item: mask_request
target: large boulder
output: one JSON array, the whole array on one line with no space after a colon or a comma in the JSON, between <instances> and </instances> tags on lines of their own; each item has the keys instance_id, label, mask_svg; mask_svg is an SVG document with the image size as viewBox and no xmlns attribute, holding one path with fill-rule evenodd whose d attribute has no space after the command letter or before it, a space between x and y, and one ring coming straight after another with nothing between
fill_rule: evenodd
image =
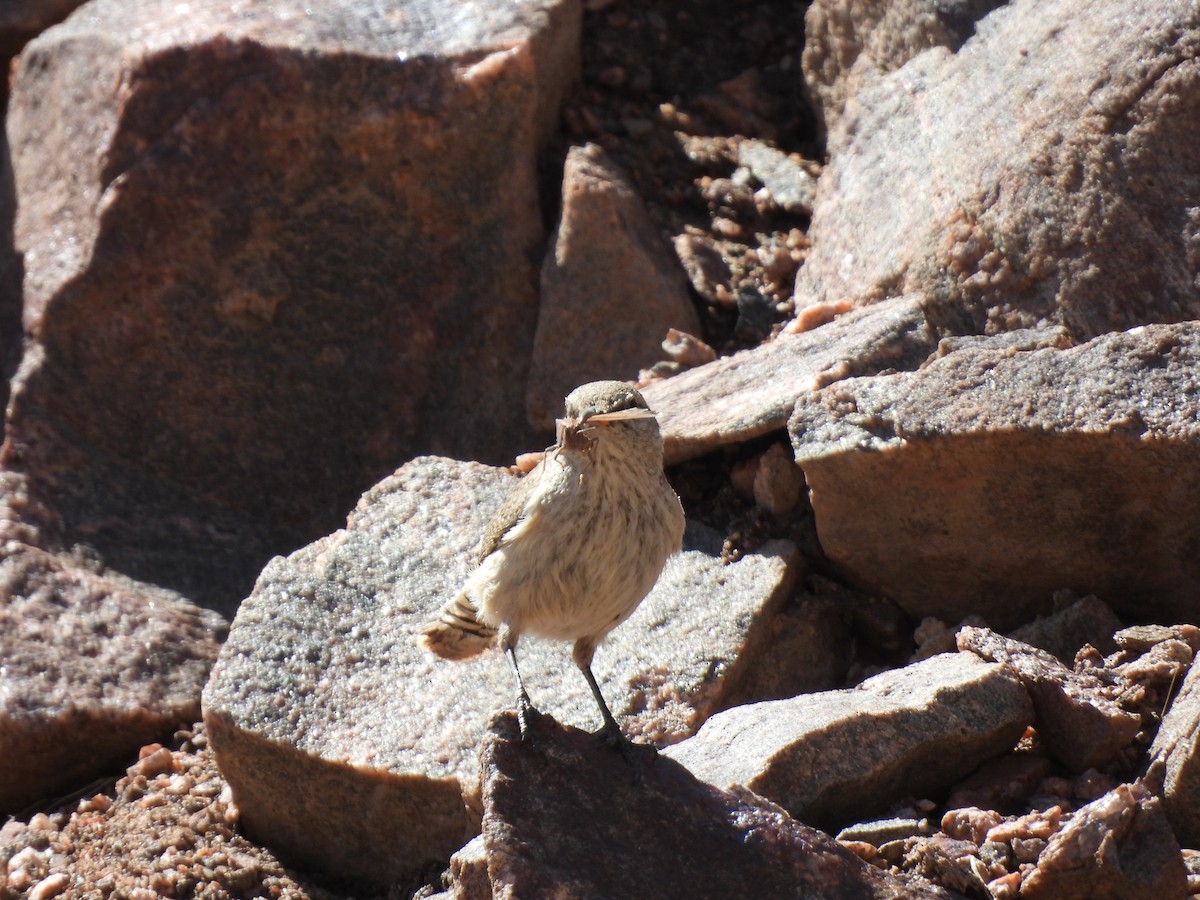
<instances>
[{"instance_id":1,"label":"large boulder","mask_svg":"<svg viewBox=\"0 0 1200 900\"><path fill-rule=\"evenodd\" d=\"M247 831L285 857L333 873L352 870L374 885L446 859L479 828L478 750L492 712L514 706L513 675L498 649L466 662L440 661L417 645L418 632L461 587L473 563L475 546L516 479L501 469L437 458L418 458L366 494L346 528L266 567L252 595L242 603L204 694L204 717L219 764L232 789ZM793 588L795 546L777 540L727 566L720 559L721 536L692 523L682 553L671 558L657 586L629 619L597 651L594 672L623 731L640 741L664 744L689 736L730 698L770 635L777 611ZM597 728L601 720L585 681L570 659L570 645L525 638L520 645L521 672L536 707L568 723Z\"/></svg>"},{"instance_id":2,"label":"large boulder","mask_svg":"<svg viewBox=\"0 0 1200 900\"><path fill-rule=\"evenodd\" d=\"M1200 317L1200 243L1200 59L1200 8L1186 0L1132 6L1119 0L1085 4L1074 0L1015 0L977 22L976 34L954 51L940 46L917 55L900 68L860 89L829 141L830 162L822 174L809 235L813 245L797 278L797 297L816 302L850 299L863 304L917 290L938 301L929 318L953 330L979 334L1060 321L1077 340L1150 322L1171 322Z\"/></svg>"},{"instance_id":3,"label":"large boulder","mask_svg":"<svg viewBox=\"0 0 1200 900\"><path fill-rule=\"evenodd\" d=\"M914 372L845 380L799 400L789 425L798 463L804 469L822 548L852 583L864 590L890 596L915 615L957 621L971 611L1002 630L1049 609L1056 589L1095 594L1134 620L1193 621L1198 613L1195 586L1200 578L1200 473L1200 327L1186 323L1145 327L1107 335L1068 350L964 347Z\"/></svg>"},{"instance_id":4,"label":"large boulder","mask_svg":"<svg viewBox=\"0 0 1200 900\"><path fill-rule=\"evenodd\" d=\"M296 0L246 6L98 0L27 45L15 73L8 128L18 200L16 242L25 259L25 325L31 339L15 381L3 465L28 476L28 491L56 522L58 544L87 543L123 572L193 593L235 601L269 555L327 533L360 492L417 451L444 450L499 462L527 445L524 391L537 308L536 265L544 235L538 207L535 158L578 66L580 11L578 0L531 0L475 4L422 0L399 8L342 0L314 5Z\"/></svg>"}]
</instances>

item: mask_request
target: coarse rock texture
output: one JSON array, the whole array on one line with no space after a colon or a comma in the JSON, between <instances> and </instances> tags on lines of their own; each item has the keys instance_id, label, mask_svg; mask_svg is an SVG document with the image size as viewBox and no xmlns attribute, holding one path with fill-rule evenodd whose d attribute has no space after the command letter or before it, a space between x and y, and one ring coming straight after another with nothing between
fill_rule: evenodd
<instances>
[{"instance_id":1,"label":"coarse rock texture","mask_svg":"<svg viewBox=\"0 0 1200 900\"><path fill-rule=\"evenodd\" d=\"M520 742L512 713L495 718L480 755L484 776L484 837L494 897L514 900L553 897L563 900L595 900L650 896L663 899L718 900L745 895L748 886L761 897L818 896L826 900L884 898L948 898L956 896L920 880L894 876L868 865L831 838L790 818L782 809L744 789L721 790L699 782L679 763L648 751L629 759L612 751L587 734L538 718L532 748Z\"/></svg>"},{"instance_id":2,"label":"coarse rock texture","mask_svg":"<svg viewBox=\"0 0 1200 900\"><path fill-rule=\"evenodd\" d=\"M8 123L18 202L16 245L25 254L24 321L31 339L13 386L3 466L26 477L46 545L86 542L117 569L213 603L242 597L266 558L328 532L359 494L415 451L445 450L495 461L510 458L527 440L523 395L537 304L535 263L544 237L538 206L535 157L579 64L579 0L474 3L422 0L399 11L389 2L182 4L169 0L96 0L25 47L16 71Z\"/></svg>"},{"instance_id":3,"label":"coarse rock texture","mask_svg":"<svg viewBox=\"0 0 1200 900\"><path fill-rule=\"evenodd\" d=\"M1193 662L1177 694L1166 713L1149 752L1151 763L1151 779L1158 783L1165 811L1178 838L1187 847L1200 847L1200 666Z\"/></svg>"},{"instance_id":4,"label":"coarse rock texture","mask_svg":"<svg viewBox=\"0 0 1200 900\"><path fill-rule=\"evenodd\" d=\"M1007 636L1050 653L1067 666L1073 665L1076 655L1086 644L1104 653L1112 652L1118 646L1113 636L1122 629L1122 624L1108 605L1094 596L1077 598L1068 590L1055 595L1053 612L1045 616L1039 616L1013 631Z\"/></svg>"},{"instance_id":5,"label":"coarse rock texture","mask_svg":"<svg viewBox=\"0 0 1200 900\"><path fill-rule=\"evenodd\" d=\"M515 702L511 671L498 650L466 662L441 661L417 646L416 634L459 589L474 561L473 548L515 480L501 469L437 458L419 458L365 494L345 529L268 565L251 596L243 602L204 695L204 717L213 746L251 833L289 859L303 859L332 873L352 869L376 885L450 855L477 828L478 782L476 754L490 714ZM626 734L660 745L689 736L723 703L748 662L770 639L770 623L792 588L794 545L777 540L727 566L720 559L721 536L692 524L682 553L671 558L657 586L634 614L600 646L593 669ZM566 722L599 725L594 699L570 658L570 646L529 639L521 643L522 676L536 706Z\"/></svg>"},{"instance_id":6,"label":"coarse rock texture","mask_svg":"<svg viewBox=\"0 0 1200 900\"><path fill-rule=\"evenodd\" d=\"M1200 325L1188 323L1142 327L1104 336L1069 350L962 349L913 372L845 380L799 399L789 425L798 464L804 469L822 547L832 562L859 589L892 597L911 614L956 621L968 610L1004 630L1048 609L1054 592L1063 588L1100 597L1122 615L1139 620L1192 621L1198 613L1195 586L1200 579L1200 523L1194 498L1200 491Z\"/></svg>"},{"instance_id":7,"label":"coarse rock texture","mask_svg":"<svg viewBox=\"0 0 1200 900\"><path fill-rule=\"evenodd\" d=\"M954 52L939 47L919 54L898 70L863 87L829 142L830 163L821 177L809 235L812 246L796 282L796 296L819 302L849 298L860 304L919 290L937 301L928 310L931 320L962 333L990 333L1041 324L1063 324L1075 340L1151 322L1173 322L1200 317L1200 219L1196 205L1200 184L1200 9L1189 0L1132 5L1116 0L1088 5L1086 16L1077 0L1014 0L977 22L975 35Z\"/></svg>"},{"instance_id":8,"label":"coarse rock texture","mask_svg":"<svg viewBox=\"0 0 1200 900\"><path fill-rule=\"evenodd\" d=\"M797 399L840 379L894 369L915 368L935 351L939 339L924 317L925 298L915 294L867 309L854 311L814 330L797 334L783 334L766 343L646 386L643 392L650 406L659 413L668 463L674 463L783 428Z\"/></svg>"},{"instance_id":9,"label":"coarse rock texture","mask_svg":"<svg viewBox=\"0 0 1200 900\"><path fill-rule=\"evenodd\" d=\"M1051 754L1074 773L1106 765L1129 746L1142 727L1142 717L1121 707L1116 701L1116 693L1104 680L1088 671L1071 671L1049 653L982 628L966 627L959 632L957 644L960 650L976 653L984 660L1001 664L1024 684L1033 701L1038 732Z\"/></svg>"},{"instance_id":10,"label":"coarse rock texture","mask_svg":"<svg viewBox=\"0 0 1200 900\"><path fill-rule=\"evenodd\" d=\"M31 804L47 804L59 795L97 777L143 744L168 736L199 716L199 695L226 631L221 618L172 592L149 587L101 570L84 559L68 560L10 541L0 553L0 818Z\"/></svg>"},{"instance_id":11,"label":"coarse rock texture","mask_svg":"<svg viewBox=\"0 0 1200 900\"><path fill-rule=\"evenodd\" d=\"M1052 836L1038 857L1036 867L1021 881L1020 898L1032 900L1160 900L1183 897L1188 893L1187 874L1178 843L1162 808L1162 802L1139 783L1121 785L1078 811L1063 828Z\"/></svg>"},{"instance_id":12,"label":"coarse rock texture","mask_svg":"<svg viewBox=\"0 0 1200 900\"><path fill-rule=\"evenodd\" d=\"M528 418L535 427L552 433L555 419L561 412L563 397L580 384L603 379L634 380L640 370L663 358L662 341L671 327L693 335L700 332L700 321L689 294L687 278L647 216L643 202L625 175L598 145L589 144L570 148L564 164L561 219L548 248L541 272L541 296L527 392Z\"/></svg>"},{"instance_id":13,"label":"coarse rock texture","mask_svg":"<svg viewBox=\"0 0 1200 900\"><path fill-rule=\"evenodd\" d=\"M936 46L956 50L973 34L976 21L1001 4L1003 0L872 0L848 3L837 0L816 0L805 11L805 44L802 58L805 89L814 111L826 131L835 131L847 104L862 87L878 77L899 68L919 53Z\"/></svg>"},{"instance_id":14,"label":"coarse rock texture","mask_svg":"<svg viewBox=\"0 0 1200 900\"><path fill-rule=\"evenodd\" d=\"M942 654L903 668L878 674L854 688L738 707L711 718L695 737L667 749L666 754L687 766L696 776L719 786L741 784L784 806L796 818L827 828L839 827L884 810L898 799L949 786L986 759L1009 750L1032 720L1033 710L1023 686L1002 666L984 663L972 654Z\"/></svg>"}]
</instances>

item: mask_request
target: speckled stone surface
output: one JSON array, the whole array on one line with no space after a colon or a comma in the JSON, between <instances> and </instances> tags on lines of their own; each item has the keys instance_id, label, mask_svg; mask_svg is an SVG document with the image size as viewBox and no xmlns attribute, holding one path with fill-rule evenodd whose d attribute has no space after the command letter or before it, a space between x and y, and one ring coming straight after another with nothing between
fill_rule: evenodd
<instances>
[{"instance_id":1,"label":"speckled stone surface","mask_svg":"<svg viewBox=\"0 0 1200 900\"><path fill-rule=\"evenodd\" d=\"M501 470L436 457L415 460L366 494L345 529L269 565L241 608L205 693L205 717L213 747L251 832L286 854L306 854L332 868L353 860L358 869L374 860L379 878L430 860L446 859L478 826L478 749L490 713L514 705L512 676L499 650L459 664L440 660L418 648L415 635L465 580L476 543L514 478ZM716 709L767 629L762 627L791 589L793 545L776 541L730 565L720 564L718 535L693 525L684 540L691 548L670 559L659 583L635 614L598 649L593 669L627 735L661 744L687 737ZM535 706L567 723L593 730L601 724L594 702L570 655L570 647L526 638L520 645L522 673ZM371 844L375 818L388 821L382 845ZM329 839L355 830L350 820L363 823L359 838Z\"/></svg>"}]
</instances>

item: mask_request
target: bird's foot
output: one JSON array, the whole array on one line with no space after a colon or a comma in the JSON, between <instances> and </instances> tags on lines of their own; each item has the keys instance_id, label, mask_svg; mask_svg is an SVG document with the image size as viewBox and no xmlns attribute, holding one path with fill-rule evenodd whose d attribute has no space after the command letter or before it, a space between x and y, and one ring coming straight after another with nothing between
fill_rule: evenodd
<instances>
[{"instance_id":1,"label":"bird's foot","mask_svg":"<svg viewBox=\"0 0 1200 900\"><path fill-rule=\"evenodd\" d=\"M518 720L521 741L526 744L531 744L533 740L530 721L538 712L531 702L528 694L523 691L518 696L516 711Z\"/></svg>"}]
</instances>

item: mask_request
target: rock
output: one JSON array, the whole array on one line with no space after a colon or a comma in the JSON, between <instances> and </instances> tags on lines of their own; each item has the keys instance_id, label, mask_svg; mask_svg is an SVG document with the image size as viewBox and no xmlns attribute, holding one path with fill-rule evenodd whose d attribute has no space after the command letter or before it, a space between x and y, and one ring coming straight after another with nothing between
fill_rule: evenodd
<instances>
[{"instance_id":1,"label":"rock","mask_svg":"<svg viewBox=\"0 0 1200 900\"><path fill-rule=\"evenodd\" d=\"M472 5L426 0L396 10L344 0L318 5L289 0L248 7L97 0L27 45L16 71L8 122L18 199L16 244L25 255L25 320L31 339L14 383L3 466L21 472L60 544L87 543L119 570L217 603L241 598L265 559L328 532L362 491L415 452L445 449L487 460L508 459L529 440L522 406L537 303L533 258L542 248L535 157L578 66L580 13L578 0L540 0Z\"/></svg>"},{"instance_id":2,"label":"rock","mask_svg":"<svg viewBox=\"0 0 1200 900\"><path fill-rule=\"evenodd\" d=\"M1052 761L1042 753L1025 751L1012 753L986 762L951 789L946 802L948 809L978 807L1006 814L1016 814L1028 808L1029 801L1039 784L1055 770Z\"/></svg>"},{"instance_id":3,"label":"rock","mask_svg":"<svg viewBox=\"0 0 1200 900\"><path fill-rule=\"evenodd\" d=\"M1164 898L1184 898L1187 894L1187 874L1179 846L1163 812L1162 802L1139 783L1121 785L1078 811L1050 840L1038 858L1036 867L1023 878L1019 895L1024 900L1160 900Z\"/></svg>"},{"instance_id":4,"label":"rock","mask_svg":"<svg viewBox=\"0 0 1200 900\"><path fill-rule=\"evenodd\" d=\"M450 857L478 828L478 772L475 757L490 713L513 705L512 675L498 650L459 664L437 659L419 648L415 635L467 578L477 540L509 490L514 477L483 465L420 457L366 493L345 529L269 565L240 609L204 695L204 714L211 742L249 832L288 858L334 873L352 868L374 885ZM693 524L685 537L686 551L670 559L659 583L633 616L600 647L593 669L625 733L647 742L666 743L691 735L722 704L769 635L766 627L792 588L794 546L776 541L728 566L719 560L721 536ZM521 643L522 676L536 706L558 718L590 727L599 726L594 700L570 658L570 646L529 639Z\"/></svg>"},{"instance_id":5,"label":"rock","mask_svg":"<svg viewBox=\"0 0 1200 900\"><path fill-rule=\"evenodd\" d=\"M1200 846L1200 666L1194 661L1176 696L1167 710L1149 751L1151 778L1160 784L1164 810L1178 839L1187 847Z\"/></svg>"},{"instance_id":6,"label":"rock","mask_svg":"<svg viewBox=\"0 0 1200 900\"><path fill-rule=\"evenodd\" d=\"M783 428L797 399L843 378L890 369L914 368L934 351L938 340L924 319L924 298L914 295L867 310L857 310L811 331L780 336L760 346L647 385L643 393L651 407L657 411L663 431L668 463L674 463Z\"/></svg>"},{"instance_id":7,"label":"rock","mask_svg":"<svg viewBox=\"0 0 1200 900\"><path fill-rule=\"evenodd\" d=\"M1111 699L1109 687L1095 675L1085 671L1072 671L1047 652L1001 636L987 629L966 627L958 635L958 649L975 653L985 660L1001 664L1024 684L1034 704L1036 728L1051 755L1074 773L1111 762L1128 747L1141 728L1142 717L1124 709Z\"/></svg>"},{"instance_id":8,"label":"rock","mask_svg":"<svg viewBox=\"0 0 1200 900\"><path fill-rule=\"evenodd\" d=\"M87 564L10 542L0 552L0 773L0 816L36 802L46 803L96 777L146 743L165 736L198 717L200 692L226 631L220 617L167 590L152 588Z\"/></svg>"},{"instance_id":9,"label":"rock","mask_svg":"<svg viewBox=\"0 0 1200 900\"><path fill-rule=\"evenodd\" d=\"M664 751L699 777L716 785L741 784L780 804L799 819L825 827L839 827L880 812L899 799L941 789L955 782L988 758L1010 749L1033 716L1029 698L1017 679L1001 666L983 663L969 654L945 654L870 678L854 688L729 709L707 721L696 736Z\"/></svg>"},{"instance_id":10,"label":"rock","mask_svg":"<svg viewBox=\"0 0 1200 900\"><path fill-rule=\"evenodd\" d=\"M713 304L734 304L735 300L729 290L732 274L728 264L710 239L692 234L682 234L675 237L673 243L674 249L694 290L706 301Z\"/></svg>"},{"instance_id":11,"label":"rock","mask_svg":"<svg viewBox=\"0 0 1200 900\"><path fill-rule=\"evenodd\" d=\"M23 266L13 242L13 223L15 216L15 196L8 143L4 130L0 128L0 403L6 408L9 395L8 381L15 369L20 350L22 332L21 317L21 285ZM0 110L7 107L7 81L0 78ZM5 61L0 55L0 64Z\"/></svg>"},{"instance_id":12,"label":"rock","mask_svg":"<svg viewBox=\"0 0 1200 900\"><path fill-rule=\"evenodd\" d=\"M811 215L817 179L785 153L758 140L745 140L738 145L737 154L738 164L747 168L756 180L766 188L774 202L786 212L795 215Z\"/></svg>"},{"instance_id":13,"label":"rock","mask_svg":"<svg viewBox=\"0 0 1200 900\"><path fill-rule=\"evenodd\" d=\"M0 11L0 58L6 61L17 54L22 46L32 37L64 18L86 0L6 0ZM0 94L5 91L0 86Z\"/></svg>"},{"instance_id":14,"label":"rock","mask_svg":"<svg viewBox=\"0 0 1200 900\"><path fill-rule=\"evenodd\" d=\"M1191 472L1200 472L1200 379L1200 328L1188 323L1139 328L1104 336L1068 350L963 350L934 361L917 372L843 380L817 393L800 395L789 426L798 462L805 473L822 548L846 578L863 591L891 596L914 616L956 621L968 611L982 616L994 628L1008 629L1048 609L1051 596L1062 587L1094 594L1131 618L1188 621L1195 613L1194 586L1200 578L1200 555L1185 550L1199 531ZM655 396L659 409L671 409L667 396Z\"/></svg>"},{"instance_id":15,"label":"rock","mask_svg":"<svg viewBox=\"0 0 1200 900\"><path fill-rule=\"evenodd\" d=\"M1072 665L1076 654L1086 643L1103 652L1110 652L1116 648L1114 636L1123 626L1109 606L1094 596L1078 598L1068 591L1054 597L1055 610L1047 616L1041 616L1013 631L1009 637L1049 652L1066 665Z\"/></svg>"},{"instance_id":16,"label":"rock","mask_svg":"<svg viewBox=\"0 0 1200 900\"><path fill-rule=\"evenodd\" d=\"M506 714L494 720L480 756L484 775L484 834L494 895L509 898L611 898L648 896L694 900L743 896L751 884L756 897L819 896L825 900L880 898L949 898L955 896L918 879L903 879L866 864L831 838L790 818L783 810L744 789L721 790L697 781L685 768L669 758L639 755L632 761L599 744L593 737L539 717L534 732L536 751L519 742L514 715Z\"/></svg>"},{"instance_id":17,"label":"rock","mask_svg":"<svg viewBox=\"0 0 1200 900\"><path fill-rule=\"evenodd\" d=\"M805 14L805 40L802 61L806 92L818 119L827 131L835 131L847 103L865 83L898 68L923 51L937 46L955 50L973 33L976 21L1002 3L997 0L952 0L946 3L927 0L876 0L851 4L818 0L809 6Z\"/></svg>"},{"instance_id":18,"label":"rock","mask_svg":"<svg viewBox=\"0 0 1200 900\"><path fill-rule=\"evenodd\" d=\"M481 833L471 840L450 858L448 900L491 900L493 893L487 867L487 854L484 837Z\"/></svg>"},{"instance_id":19,"label":"rock","mask_svg":"<svg viewBox=\"0 0 1200 900\"><path fill-rule=\"evenodd\" d=\"M621 170L597 144L570 148L564 168L562 216L546 255L541 274L541 297L527 392L528 419L535 427L553 432L555 418L561 414L563 397L580 384L601 379L633 379L641 369L663 358L662 341L670 329L699 333L699 318L688 291L688 281L653 226L638 193Z\"/></svg>"},{"instance_id":20,"label":"rock","mask_svg":"<svg viewBox=\"0 0 1200 900\"><path fill-rule=\"evenodd\" d=\"M1098 6L1073 0L1013 0L976 23L976 34L955 52L939 47L917 55L901 68L858 88L853 107L829 136L830 161L820 180L809 233L812 246L797 277L796 296L819 302L849 297L864 304L918 290L930 298L929 318L954 332L980 334L1059 323L1078 341L1141 324L1199 319L1200 218L1191 199L1200 193L1200 9L1187 0L1131 7L1116 0ZM845 28L828 3L810 8L810 19L830 15L827 31L840 36L806 43L806 54L853 56L862 27ZM836 84L843 62L819 76L820 83ZM889 5L901 18L915 3ZM805 67L811 79L821 60L819 55ZM899 33L920 37L921 29L901 27ZM963 4L977 12L988 4Z\"/></svg>"}]
</instances>

